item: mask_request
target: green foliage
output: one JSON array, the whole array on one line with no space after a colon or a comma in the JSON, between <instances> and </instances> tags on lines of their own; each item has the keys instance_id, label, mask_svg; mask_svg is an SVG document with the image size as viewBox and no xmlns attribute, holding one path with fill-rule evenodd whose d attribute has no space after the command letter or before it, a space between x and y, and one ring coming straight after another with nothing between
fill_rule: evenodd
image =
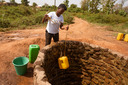
<instances>
[{"instance_id":1,"label":"green foliage","mask_svg":"<svg viewBox=\"0 0 128 85\"><path fill-rule=\"evenodd\" d=\"M85 11L88 11L89 7L90 0L82 0L81 3L81 9Z\"/></svg>"},{"instance_id":2,"label":"green foliage","mask_svg":"<svg viewBox=\"0 0 128 85\"><path fill-rule=\"evenodd\" d=\"M27 6L28 6L29 1L27 0L21 0L22 5Z\"/></svg>"},{"instance_id":3,"label":"green foliage","mask_svg":"<svg viewBox=\"0 0 128 85\"><path fill-rule=\"evenodd\" d=\"M113 14L111 14L107 15L109 14L99 13L93 14L85 11L84 13L78 13L74 15L76 16L83 19L88 20L90 22L103 24L108 25L108 28L106 29L113 31L117 31L121 32L128 33L128 17L124 17L119 15Z\"/></svg>"},{"instance_id":4,"label":"green foliage","mask_svg":"<svg viewBox=\"0 0 128 85\"><path fill-rule=\"evenodd\" d=\"M115 31L123 33L128 33L128 22L123 23L119 24L109 27L110 28L106 28L111 31Z\"/></svg>"},{"instance_id":5,"label":"green foliage","mask_svg":"<svg viewBox=\"0 0 128 85\"><path fill-rule=\"evenodd\" d=\"M115 24L124 23L127 21L128 21L128 16L127 18L119 15L113 14L111 14L107 15L109 14L100 13L94 14L87 12L83 13L84 14L80 13L82 14L78 13L77 16L81 18L86 19L91 22L100 23L113 24L111 25Z\"/></svg>"},{"instance_id":6,"label":"green foliage","mask_svg":"<svg viewBox=\"0 0 128 85\"><path fill-rule=\"evenodd\" d=\"M114 5L117 0L101 0L102 8L103 12L107 14L113 13L113 9Z\"/></svg>"},{"instance_id":7,"label":"green foliage","mask_svg":"<svg viewBox=\"0 0 128 85\"><path fill-rule=\"evenodd\" d=\"M85 11L90 11L92 13L98 13L99 12L98 8L100 4L100 0L82 0L81 3L81 9L83 9Z\"/></svg>"},{"instance_id":8,"label":"green foliage","mask_svg":"<svg viewBox=\"0 0 128 85\"><path fill-rule=\"evenodd\" d=\"M15 0L10 0L11 3L16 3Z\"/></svg>"},{"instance_id":9,"label":"green foliage","mask_svg":"<svg viewBox=\"0 0 128 85\"><path fill-rule=\"evenodd\" d=\"M126 17L127 13L123 10L120 10L119 12L120 16L122 16Z\"/></svg>"},{"instance_id":10,"label":"green foliage","mask_svg":"<svg viewBox=\"0 0 128 85\"><path fill-rule=\"evenodd\" d=\"M34 7L38 6L37 5L34 1L33 6Z\"/></svg>"},{"instance_id":11,"label":"green foliage","mask_svg":"<svg viewBox=\"0 0 128 85\"><path fill-rule=\"evenodd\" d=\"M6 20L0 19L0 27L2 28L6 28L10 26L10 24L9 20Z\"/></svg>"},{"instance_id":12,"label":"green foliage","mask_svg":"<svg viewBox=\"0 0 128 85\"><path fill-rule=\"evenodd\" d=\"M80 9L82 8L68 8L67 12L68 10L68 12L79 13L83 12L84 11Z\"/></svg>"},{"instance_id":13,"label":"green foliage","mask_svg":"<svg viewBox=\"0 0 128 85\"><path fill-rule=\"evenodd\" d=\"M35 25L37 25L42 24L42 20L47 11L40 11L40 10L35 13L34 14L34 10L33 7L31 7L20 5L22 6L4 6L1 8L0 9L0 28L7 28L9 27L14 28L18 27L19 28L24 28L28 26ZM65 24L66 23L72 23L73 19L73 18L70 14L66 12L64 15ZM56 6L50 6L50 8L52 11L55 7Z\"/></svg>"},{"instance_id":14,"label":"green foliage","mask_svg":"<svg viewBox=\"0 0 128 85\"><path fill-rule=\"evenodd\" d=\"M14 27L19 27L20 25L23 26L21 25L27 26L36 25L37 24L41 24L42 23L42 19L45 13L46 12L39 12L34 15L29 16L25 16L21 18L17 18L16 20L11 22L11 25Z\"/></svg>"},{"instance_id":15,"label":"green foliage","mask_svg":"<svg viewBox=\"0 0 128 85\"><path fill-rule=\"evenodd\" d=\"M122 9L127 13L128 13L128 6L127 6Z\"/></svg>"},{"instance_id":16,"label":"green foliage","mask_svg":"<svg viewBox=\"0 0 128 85\"><path fill-rule=\"evenodd\" d=\"M90 11L92 13L99 13L99 6L100 6L103 12L108 14L113 13L113 8L116 1L117 0L82 0L81 3L81 8L86 11Z\"/></svg>"},{"instance_id":17,"label":"green foliage","mask_svg":"<svg viewBox=\"0 0 128 85\"><path fill-rule=\"evenodd\" d=\"M66 24L70 24L73 23L73 18L74 20L73 16L70 16L72 15L68 12L66 12L62 15L64 16L64 21Z\"/></svg>"},{"instance_id":18,"label":"green foliage","mask_svg":"<svg viewBox=\"0 0 128 85\"><path fill-rule=\"evenodd\" d=\"M53 5L53 6L44 5L41 7L41 11L53 11L57 10L57 7Z\"/></svg>"},{"instance_id":19,"label":"green foliage","mask_svg":"<svg viewBox=\"0 0 128 85\"><path fill-rule=\"evenodd\" d=\"M75 4L71 4L70 8L77 8L77 5Z\"/></svg>"},{"instance_id":20,"label":"green foliage","mask_svg":"<svg viewBox=\"0 0 128 85\"><path fill-rule=\"evenodd\" d=\"M4 18L8 18L13 19L18 18L16 17L28 16L32 14L33 14L32 9L30 7L20 6L15 7L15 6L10 7L8 6L3 6L0 11L1 13L0 15L2 18L2 14Z\"/></svg>"},{"instance_id":21,"label":"green foliage","mask_svg":"<svg viewBox=\"0 0 128 85\"><path fill-rule=\"evenodd\" d=\"M64 3L68 9L69 6L69 0L65 0Z\"/></svg>"},{"instance_id":22,"label":"green foliage","mask_svg":"<svg viewBox=\"0 0 128 85\"><path fill-rule=\"evenodd\" d=\"M40 24L42 20L43 16L45 13L46 12L42 12L38 11L35 15L35 13L33 13L34 8L33 10L31 7L27 7L22 5L23 6L16 6L18 7L13 6L9 7L11 6L4 6L1 8L0 9L0 28L15 27L19 27L23 25L26 26Z\"/></svg>"},{"instance_id":23,"label":"green foliage","mask_svg":"<svg viewBox=\"0 0 128 85\"><path fill-rule=\"evenodd\" d=\"M0 2L5 2L5 0L1 0Z\"/></svg>"},{"instance_id":24,"label":"green foliage","mask_svg":"<svg viewBox=\"0 0 128 85\"><path fill-rule=\"evenodd\" d=\"M70 12L76 13L81 12L82 12L84 11L80 9L82 8L78 8L76 4L71 4L67 11Z\"/></svg>"},{"instance_id":25,"label":"green foliage","mask_svg":"<svg viewBox=\"0 0 128 85\"><path fill-rule=\"evenodd\" d=\"M90 3L90 7L89 11L92 13L98 13L99 12L98 7L100 3L100 0L91 0Z\"/></svg>"}]
</instances>

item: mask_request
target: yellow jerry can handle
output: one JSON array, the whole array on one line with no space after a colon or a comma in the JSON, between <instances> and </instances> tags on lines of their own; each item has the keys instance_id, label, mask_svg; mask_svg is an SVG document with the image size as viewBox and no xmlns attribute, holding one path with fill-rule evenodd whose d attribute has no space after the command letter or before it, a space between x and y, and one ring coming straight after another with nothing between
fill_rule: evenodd
<instances>
[{"instance_id":1,"label":"yellow jerry can handle","mask_svg":"<svg viewBox=\"0 0 128 85\"><path fill-rule=\"evenodd\" d=\"M67 56L63 56L58 59L59 68L62 69L67 69L69 66L69 64Z\"/></svg>"}]
</instances>

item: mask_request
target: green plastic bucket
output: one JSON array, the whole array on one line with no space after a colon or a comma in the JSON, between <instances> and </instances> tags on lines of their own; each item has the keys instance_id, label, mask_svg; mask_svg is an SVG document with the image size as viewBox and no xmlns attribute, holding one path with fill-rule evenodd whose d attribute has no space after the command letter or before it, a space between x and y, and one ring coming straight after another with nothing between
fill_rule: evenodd
<instances>
[{"instance_id":1,"label":"green plastic bucket","mask_svg":"<svg viewBox=\"0 0 128 85\"><path fill-rule=\"evenodd\" d=\"M27 69L27 65L29 61L30 60L26 57L18 57L13 60L13 64L15 68L17 75L24 75L26 73Z\"/></svg>"}]
</instances>

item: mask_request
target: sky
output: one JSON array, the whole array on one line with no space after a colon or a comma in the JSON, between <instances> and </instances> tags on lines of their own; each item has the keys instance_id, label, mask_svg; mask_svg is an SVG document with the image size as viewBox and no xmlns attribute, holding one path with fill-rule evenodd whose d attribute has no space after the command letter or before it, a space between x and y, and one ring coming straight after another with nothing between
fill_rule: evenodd
<instances>
[{"instance_id":1,"label":"sky","mask_svg":"<svg viewBox=\"0 0 128 85\"><path fill-rule=\"evenodd\" d=\"M33 3L34 2L38 4L38 6L41 6L45 4L46 3L50 5L54 5L54 0L27 0L30 1L29 5L32 5ZM81 7L80 2L82 1L80 0L69 0L69 5L74 4L75 4L79 7ZM62 3L63 3L64 0L56 0L56 4L57 6ZM126 1L124 5L124 6L128 6L128 0L124 0ZM14 0L18 3L21 3L21 0ZM120 3L121 1L122 0L117 0L117 3ZM4 1L9 2L11 0L6 0Z\"/></svg>"}]
</instances>

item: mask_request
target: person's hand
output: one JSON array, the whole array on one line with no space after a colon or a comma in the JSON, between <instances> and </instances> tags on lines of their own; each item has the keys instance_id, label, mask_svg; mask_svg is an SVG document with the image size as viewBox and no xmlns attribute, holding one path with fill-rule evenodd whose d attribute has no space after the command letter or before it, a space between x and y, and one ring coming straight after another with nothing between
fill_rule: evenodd
<instances>
[{"instance_id":1,"label":"person's hand","mask_svg":"<svg viewBox=\"0 0 128 85\"><path fill-rule=\"evenodd\" d=\"M68 30L69 28L69 26L65 27L65 30Z\"/></svg>"},{"instance_id":2,"label":"person's hand","mask_svg":"<svg viewBox=\"0 0 128 85\"><path fill-rule=\"evenodd\" d=\"M64 30L66 28L62 27L61 26L61 30Z\"/></svg>"},{"instance_id":3,"label":"person's hand","mask_svg":"<svg viewBox=\"0 0 128 85\"><path fill-rule=\"evenodd\" d=\"M48 20L49 19L51 19L47 14L43 17L46 17L44 18Z\"/></svg>"}]
</instances>

